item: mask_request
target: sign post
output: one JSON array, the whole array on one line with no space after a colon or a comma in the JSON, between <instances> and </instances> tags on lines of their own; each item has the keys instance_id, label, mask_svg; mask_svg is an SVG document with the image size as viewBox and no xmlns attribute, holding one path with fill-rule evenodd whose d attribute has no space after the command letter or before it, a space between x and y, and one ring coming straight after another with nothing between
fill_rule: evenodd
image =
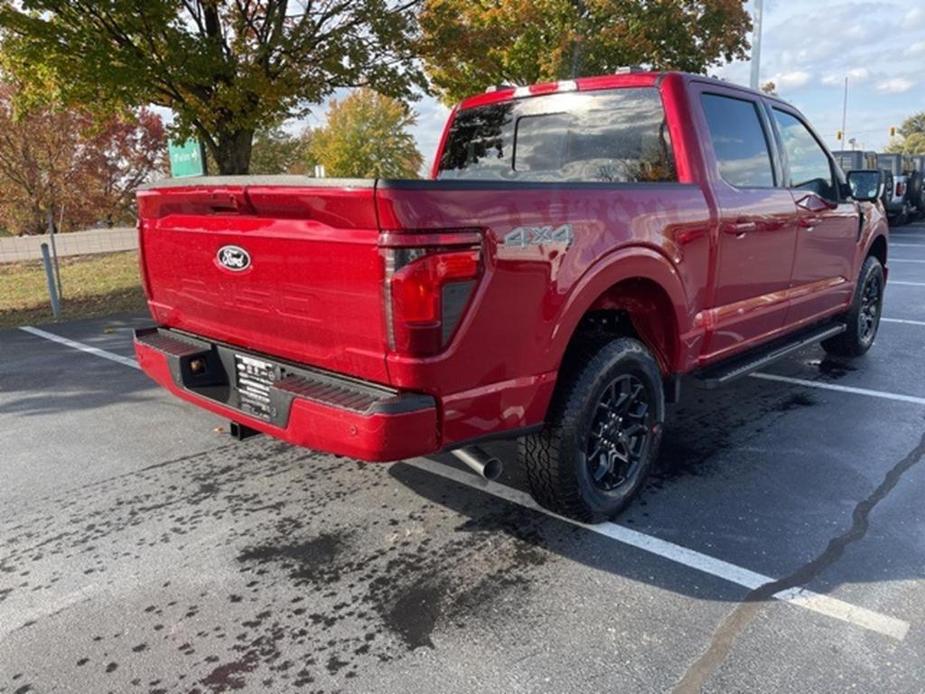
<instances>
[{"instance_id":1,"label":"sign post","mask_svg":"<svg viewBox=\"0 0 925 694\"><path fill-rule=\"evenodd\" d=\"M53 316L57 320L60 316L60 310L59 297L57 292L48 243L41 243L40 249L41 249L43 263Z\"/></svg>"},{"instance_id":2,"label":"sign post","mask_svg":"<svg viewBox=\"0 0 925 694\"><path fill-rule=\"evenodd\" d=\"M193 138L184 142L169 141L168 148L172 177L177 178L204 176L207 172L206 160L204 149L201 143Z\"/></svg>"}]
</instances>

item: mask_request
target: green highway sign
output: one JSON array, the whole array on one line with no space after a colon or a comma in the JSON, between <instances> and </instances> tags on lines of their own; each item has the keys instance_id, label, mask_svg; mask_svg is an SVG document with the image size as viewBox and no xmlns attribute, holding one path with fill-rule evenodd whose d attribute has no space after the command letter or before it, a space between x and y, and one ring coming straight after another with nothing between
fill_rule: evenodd
<instances>
[{"instance_id":1,"label":"green highway sign","mask_svg":"<svg viewBox=\"0 0 925 694\"><path fill-rule=\"evenodd\" d=\"M169 141L168 147L171 170L171 175L175 178L199 176L205 175L206 169L204 154L201 144L196 139L191 139L184 142Z\"/></svg>"}]
</instances>

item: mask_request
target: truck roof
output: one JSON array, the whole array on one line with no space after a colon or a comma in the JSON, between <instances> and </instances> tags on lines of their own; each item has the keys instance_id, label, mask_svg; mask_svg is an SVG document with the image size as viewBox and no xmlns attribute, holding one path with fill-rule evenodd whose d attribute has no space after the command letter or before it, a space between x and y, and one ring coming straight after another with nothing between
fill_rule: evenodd
<instances>
[{"instance_id":1,"label":"truck roof","mask_svg":"<svg viewBox=\"0 0 925 694\"><path fill-rule=\"evenodd\" d=\"M594 76L523 86L502 86L487 92L469 97L461 102L456 109L460 110L532 96L571 91L592 91L606 89L633 87L647 87L656 85L666 78L671 77L683 80L685 84L692 81L705 82L712 82L717 85L760 96L783 103L788 103L778 97L713 77L676 71L631 71L613 74Z\"/></svg>"}]
</instances>

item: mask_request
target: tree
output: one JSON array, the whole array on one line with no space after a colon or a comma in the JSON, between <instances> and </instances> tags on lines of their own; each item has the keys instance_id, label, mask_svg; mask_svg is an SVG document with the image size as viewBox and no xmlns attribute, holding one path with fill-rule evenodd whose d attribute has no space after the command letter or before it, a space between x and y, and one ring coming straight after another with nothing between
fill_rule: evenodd
<instances>
[{"instance_id":1,"label":"tree","mask_svg":"<svg viewBox=\"0 0 925 694\"><path fill-rule=\"evenodd\" d=\"M298 138L290 135L280 128L273 128L256 133L253 145L250 172L254 174L270 175L277 174L303 174L313 171L315 163L310 153L311 131L307 128Z\"/></svg>"},{"instance_id":2,"label":"tree","mask_svg":"<svg viewBox=\"0 0 925 694\"><path fill-rule=\"evenodd\" d=\"M925 134L925 111L907 117L899 129L899 133L904 137L909 137L915 134Z\"/></svg>"},{"instance_id":3,"label":"tree","mask_svg":"<svg viewBox=\"0 0 925 694\"><path fill-rule=\"evenodd\" d=\"M747 56L747 34L751 29L751 20L740 0L660 0L654 3L643 0L425 0L420 19L422 34L420 48L426 71L444 102L454 103L489 86L505 83L519 85L570 78L583 75L612 73L621 66L644 64L657 69L676 69L700 73L711 66Z\"/></svg>"},{"instance_id":4,"label":"tree","mask_svg":"<svg viewBox=\"0 0 925 694\"><path fill-rule=\"evenodd\" d=\"M925 112L920 112L905 119L898 131L899 135L891 139L886 149L886 152L916 155L925 153Z\"/></svg>"},{"instance_id":5,"label":"tree","mask_svg":"<svg viewBox=\"0 0 925 694\"><path fill-rule=\"evenodd\" d=\"M776 83L773 81L769 81L763 84L762 84L760 88L763 93L773 96L778 96Z\"/></svg>"},{"instance_id":6,"label":"tree","mask_svg":"<svg viewBox=\"0 0 925 694\"><path fill-rule=\"evenodd\" d=\"M324 166L327 176L369 178L375 177L396 178L417 178L424 159L417 149L413 136L406 130L416 123L416 116L404 103L368 89L357 89L342 101L331 100L326 125L313 131L310 151L318 163Z\"/></svg>"},{"instance_id":7,"label":"tree","mask_svg":"<svg viewBox=\"0 0 925 694\"><path fill-rule=\"evenodd\" d=\"M160 116L143 107L131 115L112 118L101 125L94 121L92 126L85 131L83 139L76 142L75 153L80 166L79 176L83 189L80 193L84 199L71 216L72 222L77 220L77 213L82 212L86 222L105 220L109 222L134 220L135 196L138 186L151 179L154 174L169 174L166 132Z\"/></svg>"},{"instance_id":8,"label":"tree","mask_svg":"<svg viewBox=\"0 0 925 694\"><path fill-rule=\"evenodd\" d=\"M915 132L905 137L898 137L891 139L886 148L886 152L915 155L925 154L925 133Z\"/></svg>"},{"instance_id":9,"label":"tree","mask_svg":"<svg viewBox=\"0 0 925 694\"><path fill-rule=\"evenodd\" d=\"M120 107L156 104L172 109L176 116L173 132L179 139L194 135L202 139L222 174L248 173L254 132L305 113L309 104L320 103L338 87L367 85L392 96L406 97L425 82L413 56L414 8L419 0L317 0L309 3L284 0L106 0L0 0L0 30L3 34L2 52L7 69L30 85L33 96L53 90L69 103L91 104L104 114Z\"/></svg>"},{"instance_id":10,"label":"tree","mask_svg":"<svg viewBox=\"0 0 925 694\"><path fill-rule=\"evenodd\" d=\"M49 214L60 220L63 211L66 229L95 224L101 220L116 221L132 217L135 188L156 173L164 170L166 163L166 138L160 117L144 109L129 117L111 118L101 125L85 110L47 106L17 114L14 107L15 90L8 85L0 85L0 224L17 233L38 234L45 232Z\"/></svg>"}]
</instances>

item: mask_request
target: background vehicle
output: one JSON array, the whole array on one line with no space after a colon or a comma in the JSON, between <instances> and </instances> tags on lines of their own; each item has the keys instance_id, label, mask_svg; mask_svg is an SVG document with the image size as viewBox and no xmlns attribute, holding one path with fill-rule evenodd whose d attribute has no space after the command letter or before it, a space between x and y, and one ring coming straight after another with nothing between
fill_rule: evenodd
<instances>
[{"instance_id":1,"label":"background vehicle","mask_svg":"<svg viewBox=\"0 0 925 694\"><path fill-rule=\"evenodd\" d=\"M879 168L889 171L893 177L892 196L886 206L890 223L899 226L904 225L920 211L918 206L922 191L922 174L914 171L911 158L906 155L891 153L882 153L877 155Z\"/></svg>"},{"instance_id":2,"label":"background vehicle","mask_svg":"<svg viewBox=\"0 0 925 694\"><path fill-rule=\"evenodd\" d=\"M150 307L158 327L136 333L136 349L142 369L173 393L245 426L302 445L369 460L390 460L462 448L475 468L488 464L473 443L495 437L521 437L521 455L534 496L549 508L590 522L612 516L637 493L657 453L668 403L678 399L682 373L716 387L815 341L841 356L867 352L876 336L886 275L887 229L876 201L878 172L850 174L864 203L853 198L843 174L803 116L784 101L716 80L676 73L633 73L495 91L470 98L453 111L433 166L433 181L310 180L303 177L229 178L167 181L139 192L142 263Z\"/></svg>"},{"instance_id":3,"label":"background vehicle","mask_svg":"<svg viewBox=\"0 0 925 694\"><path fill-rule=\"evenodd\" d=\"M925 215L925 155L910 155L908 158L910 162L912 175L914 178L910 185L910 196L913 203L916 207L919 215Z\"/></svg>"},{"instance_id":4,"label":"background vehicle","mask_svg":"<svg viewBox=\"0 0 925 694\"><path fill-rule=\"evenodd\" d=\"M894 188L893 176L890 170L880 168L877 153L873 151L851 150L838 150L831 153L844 173L853 170L868 170L881 169L883 180L881 201L885 209L892 199Z\"/></svg>"},{"instance_id":5,"label":"background vehicle","mask_svg":"<svg viewBox=\"0 0 925 694\"><path fill-rule=\"evenodd\" d=\"M832 155L843 171L858 170L868 170L878 168L878 164L877 153L872 151L854 150L837 150L832 152Z\"/></svg>"}]
</instances>

